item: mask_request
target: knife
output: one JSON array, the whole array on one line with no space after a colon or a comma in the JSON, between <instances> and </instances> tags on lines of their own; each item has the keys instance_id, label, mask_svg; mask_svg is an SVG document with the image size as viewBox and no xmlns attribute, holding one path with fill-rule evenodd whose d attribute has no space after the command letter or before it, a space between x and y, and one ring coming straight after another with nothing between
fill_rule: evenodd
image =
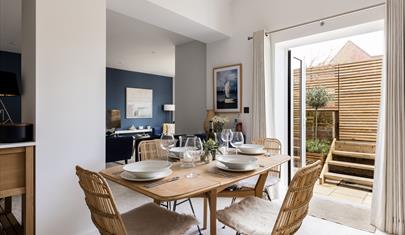
<instances>
[{"instance_id":1,"label":"knife","mask_svg":"<svg viewBox=\"0 0 405 235\"><path fill-rule=\"evenodd\" d=\"M180 179L180 177L178 176L170 178L169 179L163 180L156 182L144 185L145 188L151 188L167 183L175 181Z\"/></svg>"}]
</instances>

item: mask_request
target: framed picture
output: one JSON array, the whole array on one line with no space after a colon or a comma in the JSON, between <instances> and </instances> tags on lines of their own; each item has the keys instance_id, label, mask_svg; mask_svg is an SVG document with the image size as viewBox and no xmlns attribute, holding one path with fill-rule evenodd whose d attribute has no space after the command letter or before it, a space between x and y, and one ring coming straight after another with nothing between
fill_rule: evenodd
<instances>
[{"instance_id":1,"label":"framed picture","mask_svg":"<svg viewBox=\"0 0 405 235\"><path fill-rule=\"evenodd\" d=\"M213 70L214 110L216 112L242 112L242 64L235 64L237 65L232 65L214 68Z\"/></svg>"},{"instance_id":2,"label":"framed picture","mask_svg":"<svg viewBox=\"0 0 405 235\"><path fill-rule=\"evenodd\" d=\"M151 89L129 88L126 88L126 117L127 119L132 118L152 118L153 96L153 90Z\"/></svg>"}]
</instances>

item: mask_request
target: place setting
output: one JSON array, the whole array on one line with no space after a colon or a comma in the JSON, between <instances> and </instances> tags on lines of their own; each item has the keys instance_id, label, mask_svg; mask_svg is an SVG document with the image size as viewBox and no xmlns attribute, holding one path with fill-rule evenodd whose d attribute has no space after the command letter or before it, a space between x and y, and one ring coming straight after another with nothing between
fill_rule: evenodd
<instances>
[{"instance_id":1,"label":"place setting","mask_svg":"<svg viewBox=\"0 0 405 235\"><path fill-rule=\"evenodd\" d=\"M172 174L171 166L172 168L172 163L164 160L146 160L142 161L128 164L123 167L123 171L120 175L120 177L126 180L140 182L158 180L164 178Z\"/></svg>"},{"instance_id":2,"label":"place setting","mask_svg":"<svg viewBox=\"0 0 405 235\"><path fill-rule=\"evenodd\" d=\"M227 154L222 154L217 156L215 166L220 169L225 171L236 172L244 172L256 170L259 166L257 163L258 159L254 156L247 156L250 155L260 155L264 154L263 146L250 144L244 144L244 136L242 132L233 132L228 129L224 129L221 134L221 138L225 143L226 150L225 150ZM234 149L236 154L230 154L229 143ZM238 154L241 153L241 155Z\"/></svg>"}]
</instances>

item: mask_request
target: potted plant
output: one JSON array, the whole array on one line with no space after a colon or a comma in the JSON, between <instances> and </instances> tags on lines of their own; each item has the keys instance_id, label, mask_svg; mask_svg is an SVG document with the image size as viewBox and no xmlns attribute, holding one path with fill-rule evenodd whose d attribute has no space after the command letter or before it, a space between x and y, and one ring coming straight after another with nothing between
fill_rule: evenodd
<instances>
[{"instance_id":1,"label":"potted plant","mask_svg":"<svg viewBox=\"0 0 405 235\"><path fill-rule=\"evenodd\" d=\"M306 97L307 105L313 108L314 110L314 115L313 130L314 134L313 135L315 140L317 140L318 124L318 109L325 107L331 99L331 95L328 92L325 87L319 87L315 86L307 91Z\"/></svg>"},{"instance_id":2,"label":"potted plant","mask_svg":"<svg viewBox=\"0 0 405 235\"><path fill-rule=\"evenodd\" d=\"M322 164L324 163L325 158L329 151L330 145L329 141L316 139L308 139L306 143L306 154L308 159L312 159L316 161L317 160L321 160Z\"/></svg>"},{"instance_id":3,"label":"potted plant","mask_svg":"<svg viewBox=\"0 0 405 235\"><path fill-rule=\"evenodd\" d=\"M213 140L211 139L208 140L203 142L203 145L204 153L201 158L201 161L207 163L212 160L215 160L215 157L217 153L218 152L222 154L220 150L219 149L219 144Z\"/></svg>"}]
</instances>

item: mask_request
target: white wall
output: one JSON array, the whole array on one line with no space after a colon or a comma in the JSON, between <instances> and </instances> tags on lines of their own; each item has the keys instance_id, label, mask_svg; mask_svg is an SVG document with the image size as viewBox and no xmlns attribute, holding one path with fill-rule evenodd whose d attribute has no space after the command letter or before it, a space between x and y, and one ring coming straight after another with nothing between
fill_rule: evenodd
<instances>
[{"instance_id":1,"label":"white wall","mask_svg":"<svg viewBox=\"0 0 405 235\"><path fill-rule=\"evenodd\" d=\"M35 90L36 145L36 234L44 235L59 234L57 235L88 234L96 229L93 225L75 174L75 164L97 171L103 168L105 163L105 91L106 41L106 5L105 0L58 0L36 0L36 16L30 20L35 20L35 43L36 47L35 66L36 72L32 75L32 70L26 71L24 79L35 79L34 85L24 89ZM23 4L29 4L35 1L24 1Z\"/></svg>"},{"instance_id":2,"label":"white wall","mask_svg":"<svg viewBox=\"0 0 405 235\"><path fill-rule=\"evenodd\" d=\"M175 114L176 126L176 134L192 134L201 133L204 131L203 126L206 115L206 85L205 81L206 77L206 44L195 41L177 46L175 53L176 57L175 82L175 98L176 110Z\"/></svg>"},{"instance_id":3,"label":"white wall","mask_svg":"<svg viewBox=\"0 0 405 235\"><path fill-rule=\"evenodd\" d=\"M253 32L262 29L273 30L349 11L378 3L385 2L381 0L360 0L356 1L346 0L337 1L333 0L319 0L297 1L291 0L279 1L257 0L243 1L245 0L234 0L232 17L233 21L233 30L231 38L207 44L207 109L212 109L213 105L212 86L212 68L219 66L230 64L239 63L243 63L243 106L251 107L251 84L253 73L252 69L253 63L253 58L252 41L248 41L247 37L252 35ZM310 27L303 27L284 31L272 36L273 48L275 42L279 42L283 40L289 40L310 35L379 19L383 18L383 6L378 9L360 14L354 13L354 16L344 16L336 18L333 22L326 21L326 27L321 28L319 25ZM286 77L276 77L273 90L276 94L275 109L273 110L276 121L276 126L279 130L275 132L275 137L281 138L286 144L286 136L281 133L286 133L287 127L286 115L287 111L286 106L287 92L285 83ZM251 114L242 114L243 123L248 139L250 138L251 124Z\"/></svg>"}]
</instances>

